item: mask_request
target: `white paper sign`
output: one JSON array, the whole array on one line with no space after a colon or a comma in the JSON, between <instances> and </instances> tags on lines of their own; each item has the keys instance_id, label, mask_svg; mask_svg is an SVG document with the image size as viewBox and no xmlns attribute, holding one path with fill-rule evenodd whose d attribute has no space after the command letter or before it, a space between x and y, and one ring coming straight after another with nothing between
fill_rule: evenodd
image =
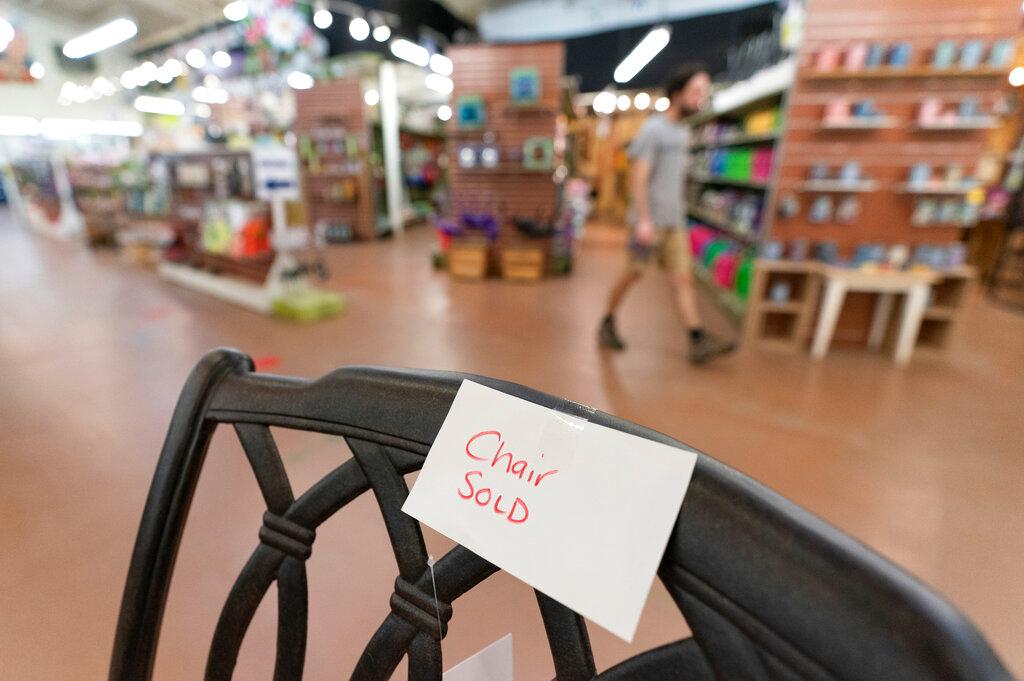
<instances>
[{"instance_id":1,"label":"white paper sign","mask_svg":"<svg viewBox=\"0 0 1024 681\"><path fill-rule=\"evenodd\" d=\"M443 674L442 681L513 681L513 657L512 634L508 634L496 641Z\"/></svg>"},{"instance_id":2,"label":"white paper sign","mask_svg":"<svg viewBox=\"0 0 1024 681\"><path fill-rule=\"evenodd\" d=\"M253 175L256 195L260 200L269 201L280 199L287 201L300 200L298 159L294 151L279 145L262 145L253 147L251 154L253 162Z\"/></svg>"},{"instance_id":3,"label":"white paper sign","mask_svg":"<svg viewBox=\"0 0 1024 681\"><path fill-rule=\"evenodd\" d=\"M494 390L467 380L463 382L404 507L405 512L627 641L631 641L695 465L697 454L616 431Z\"/></svg>"}]
</instances>

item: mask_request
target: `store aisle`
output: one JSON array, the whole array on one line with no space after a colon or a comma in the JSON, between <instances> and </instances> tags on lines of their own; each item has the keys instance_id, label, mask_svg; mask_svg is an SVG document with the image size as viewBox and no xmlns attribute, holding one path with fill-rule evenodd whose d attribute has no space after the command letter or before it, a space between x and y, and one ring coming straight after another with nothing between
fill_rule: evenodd
<instances>
[{"instance_id":1,"label":"store aisle","mask_svg":"<svg viewBox=\"0 0 1024 681\"><path fill-rule=\"evenodd\" d=\"M123 581L146 491L178 390L195 361L214 345L238 346L272 372L313 377L340 365L366 363L470 371L524 383L638 421L681 439L748 473L896 560L940 590L975 620L1014 672L1024 675L1024 585L1019 578L1024 552L1024 489L1019 432L1024 389L1024 319L982 302L968 306L959 346L948 361L919 357L905 371L862 351L835 351L819 365L802 356L747 352L702 370L691 368L664 283L652 276L628 298L620 326L631 347L624 355L602 355L592 338L606 289L623 257L613 238L598 233L584 246L575 275L534 285L454 281L429 269L433 235L422 227L400 239L332 248L330 286L348 295L349 313L318 325L297 326L256 315L160 281L152 272L73 242L58 242L27 234L0 211L0 405L4 434L0 451L0 662L4 677L21 681L104 678ZM158 679L200 678L214 622L227 590L256 541L261 500L239 449L227 432L217 434L186 533L158 658ZM310 679L344 676L385 613L395 574L379 513L367 498L320 530L311 567ZM550 678L552 673L530 589L500 574L458 604L444 650L447 664L459 660L511 630L516 640L518 678ZM593 626L598 665L604 667L640 649L681 637L687 630L663 590L655 588L632 648ZM339 441L321 436L285 436L281 447L297 490L303 489L348 455ZM273 596L268 596L242 652L237 678L267 677L274 626ZM447 542L430 534L428 544L437 556Z\"/></svg>"}]
</instances>

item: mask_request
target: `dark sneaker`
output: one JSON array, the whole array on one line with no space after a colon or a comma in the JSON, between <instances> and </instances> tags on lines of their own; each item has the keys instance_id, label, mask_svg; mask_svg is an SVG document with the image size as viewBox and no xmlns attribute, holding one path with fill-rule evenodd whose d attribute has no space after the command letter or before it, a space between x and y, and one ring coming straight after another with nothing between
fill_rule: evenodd
<instances>
[{"instance_id":1,"label":"dark sneaker","mask_svg":"<svg viewBox=\"0 0 1024 681\"><path fill-rule=\"evenodd\" d=\"M626 346L617 333L615 327L614 318L609 315L604 318L600 326L598 336L599 344L601 347L615 350L624 350Z\"/></svg>"},{"instance_id":2,"label":"dark sneaker","mask_svg":"<svg viewBox=\"0 0 1024 681\"><path fill-rule=\"evenodd\" d=\"M727 341L716 337L710 334L705 334L697 341L692 342L690 347L689 358L692 364L697 365L701 365L717 357L731 353L735 350L736 346L735 341Z\"/></svg>"}]
</instances>

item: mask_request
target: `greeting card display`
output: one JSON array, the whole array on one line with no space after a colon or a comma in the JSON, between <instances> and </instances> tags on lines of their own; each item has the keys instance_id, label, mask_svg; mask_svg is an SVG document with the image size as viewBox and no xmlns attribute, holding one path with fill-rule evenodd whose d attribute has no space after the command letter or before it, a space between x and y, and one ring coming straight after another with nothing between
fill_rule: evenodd
<instances>
[{"instance_id":1,"label":"greeting card display","mask_svg":"<svg viewBox=\"0 0 1024 681\"><path fill-rule=\"evenodd\" d=\"M553 168L554 157L553 142L552 138L546 137L532 137L525 140L523 146L523 167L532 170L546 170Z\"/></svg>"}]
</instances>

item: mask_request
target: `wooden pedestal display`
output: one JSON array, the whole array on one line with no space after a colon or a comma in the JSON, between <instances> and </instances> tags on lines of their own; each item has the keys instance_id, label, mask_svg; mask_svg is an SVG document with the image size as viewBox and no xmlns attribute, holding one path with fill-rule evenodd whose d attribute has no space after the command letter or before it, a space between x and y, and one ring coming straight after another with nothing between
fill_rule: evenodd
<instances>
[{"instance_id":1,"label":"wooden pedestal display","mask_svg":"<svg viewBox=\"0 0 1024 681\"><path fill-rule=\"evenodd\" d=\"M453 240L448 252L448 269L451 275L458 278L475 279L482 279L486 277L488 271L490 250L487 240L480 238L467 237Z\"/></svg>"},{"instance_id":2,"label":"wooden pedestal display","mask_svg":"<svg viewBox=\"0 0 1024 681\"><path fill-rule=\"evenodd\" d=\"M745 343L793 352L802 350L817 309L820 287L817 263L804 261L776 261L759 259L756 264L755 273L747 303L748 310L744 332ZM771 289L779 283L788 286L789 294L785 300L776 301L771 299Z\"/></svg>"}]
</instances>

